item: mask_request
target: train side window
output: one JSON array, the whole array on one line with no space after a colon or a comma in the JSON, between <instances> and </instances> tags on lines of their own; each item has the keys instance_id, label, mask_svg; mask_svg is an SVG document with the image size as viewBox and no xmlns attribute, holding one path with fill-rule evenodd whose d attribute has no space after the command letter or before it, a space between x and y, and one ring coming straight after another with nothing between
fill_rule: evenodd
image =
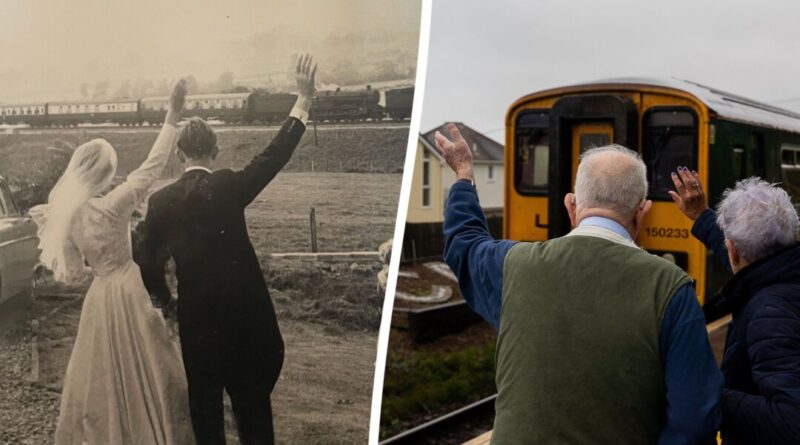
<instances>
[{"instance_id":1,"label":"train side window","mask_svg":"<svg viewBox=\"0 0 800 445\"><path fill-rule=\"evenodd\" d=\"M649 187L648 195L651 199L662 200L667 200L671 199L667 191L674 189L670 174L679 166L685 166L691 169L697 169L698 128L696 115L690 108L680 107L656 107L648 110L643 117L642 148L642 155L647 168Z\"/></svg>"},{"instance_id":2,"label":"train side window","mask_svg":"<svg viewBox=\"0 0 800 445\"><path fill-rule=\"evenodd\" d=\"M548 191L549 179L549 115L547 111L539 110L531 110L521 113L517 119L515 133L514 168L514 182L516 190L522 195L546 195Z\"/></svg>"},{"instance_id":3,"label":"train side window","mask_svg":"<svg viewBox=\"0 0 800 445\"><path fill-rule=\"evenodd\" d=\"M745 150L744 146L738 145L734 145L733 152L733 169L734 179L738 181L746 177L746 165Z\"/></svg>"},{"instance_id":4,"label":"train side window","mask_svg":"<svg viewBox=\"0 0 800 445\"><path fill-rule=\"evenodd\" d=\"M781 166L782 184L784 188L789 194L796 207L800 204L800 145L781 144Z\"/></svg>"}]
</instances>

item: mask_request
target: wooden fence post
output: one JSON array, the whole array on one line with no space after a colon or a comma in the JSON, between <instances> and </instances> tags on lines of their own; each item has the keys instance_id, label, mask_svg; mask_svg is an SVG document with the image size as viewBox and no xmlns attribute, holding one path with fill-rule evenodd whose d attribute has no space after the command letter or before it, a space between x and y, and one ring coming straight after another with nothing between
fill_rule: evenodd
<instances>
[{"instance_id":1,"label":"wooden fence post","mask_svg":"<svg viewBox=\"0 0 800 445\"><path fill-rule=\"evenodd\" d=\"M312 253L318 252L317 239L317 229L316 222L315 209L313 206L310 210L310 223L311 245L311 249Z\"/></svg>"}]
</instances>

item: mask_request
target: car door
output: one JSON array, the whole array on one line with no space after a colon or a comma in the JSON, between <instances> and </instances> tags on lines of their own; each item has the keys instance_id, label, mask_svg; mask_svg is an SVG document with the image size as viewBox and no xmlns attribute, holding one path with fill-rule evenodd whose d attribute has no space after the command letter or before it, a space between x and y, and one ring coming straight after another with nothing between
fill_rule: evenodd
<instances>
[{"instance_id":1,"label":"car door","mask_svg":"<svg viewBox=\"0 0 800 445\"><path fill-rule=\"evenodd\" d=\"M0 179L0 301L5 300L24 292L30 292L32 288L34 270L38 262L38 241L35 224L30 218L23 216L14 201L10 190L5 182Z\"/></svg>"}]
</instances>

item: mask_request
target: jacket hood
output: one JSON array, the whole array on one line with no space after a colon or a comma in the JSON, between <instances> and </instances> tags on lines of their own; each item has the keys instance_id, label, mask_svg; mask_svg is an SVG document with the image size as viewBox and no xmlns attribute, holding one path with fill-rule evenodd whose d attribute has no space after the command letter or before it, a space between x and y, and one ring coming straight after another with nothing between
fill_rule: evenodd
<instances>
[{"instance_id":1,"label":"jacket hood","mask_svg":"<svg viewBox=\"0 0 800 445\"><path fill-rule=\"evenodd\" d=\"M725 313L735 312L743 308L753 295L760 290L776 284L791 283L800 283L800 244L796 244L779 251L748 265L737 273L733 277L723 288L716 303L717 307Z\"/></svg>"}]
</instances>

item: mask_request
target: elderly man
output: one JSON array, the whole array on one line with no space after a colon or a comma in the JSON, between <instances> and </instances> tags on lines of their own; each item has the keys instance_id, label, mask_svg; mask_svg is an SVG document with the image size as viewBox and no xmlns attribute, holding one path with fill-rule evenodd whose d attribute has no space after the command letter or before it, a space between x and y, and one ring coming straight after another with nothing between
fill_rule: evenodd
<instances>
[{"instance_id":1,"label":"elderly man","mask_svg":"<svg viewBox=\"0 0 800 445\"><path fill-rule=\"evenodd\" d=\"M786 191L756 178L740 181L733 190L726 191L716 213L708 207L697 173L680 167L672 176L677 192L671 192L673 199L684 214L694 221L692 231L734 275L716 300L717 309L723 313L732 313L722 364L724 383L722 403L722 437L725 445L754 444L800 444L800 247L797 243L798 216Z\"/></svg>"},{"instance_id":2,"label":"elderly man","mask_svg":"<svg viewBox=\"0 0 800 445\"><path fill-rule=\"evenodd\" d=\"M445 219L445 259L457 276L462 294L472 308L498 329L496 382L498 391L493 445L554 443L565 444L692 444L713 442L719 419L718 405L722 383L705 330L704 319L689 277L678 267L637 247L634 240L652 203L646 199L646 167L636 153L616 145L587 150L578 168L574 194L566 195L565 204L575 230L566 236L544 242L528 243L491 239L474 187L471 151L455 126L448 127L452 141L437 132L435 144L458 178L449 195Z\"/></svg>"}]
</instances>

